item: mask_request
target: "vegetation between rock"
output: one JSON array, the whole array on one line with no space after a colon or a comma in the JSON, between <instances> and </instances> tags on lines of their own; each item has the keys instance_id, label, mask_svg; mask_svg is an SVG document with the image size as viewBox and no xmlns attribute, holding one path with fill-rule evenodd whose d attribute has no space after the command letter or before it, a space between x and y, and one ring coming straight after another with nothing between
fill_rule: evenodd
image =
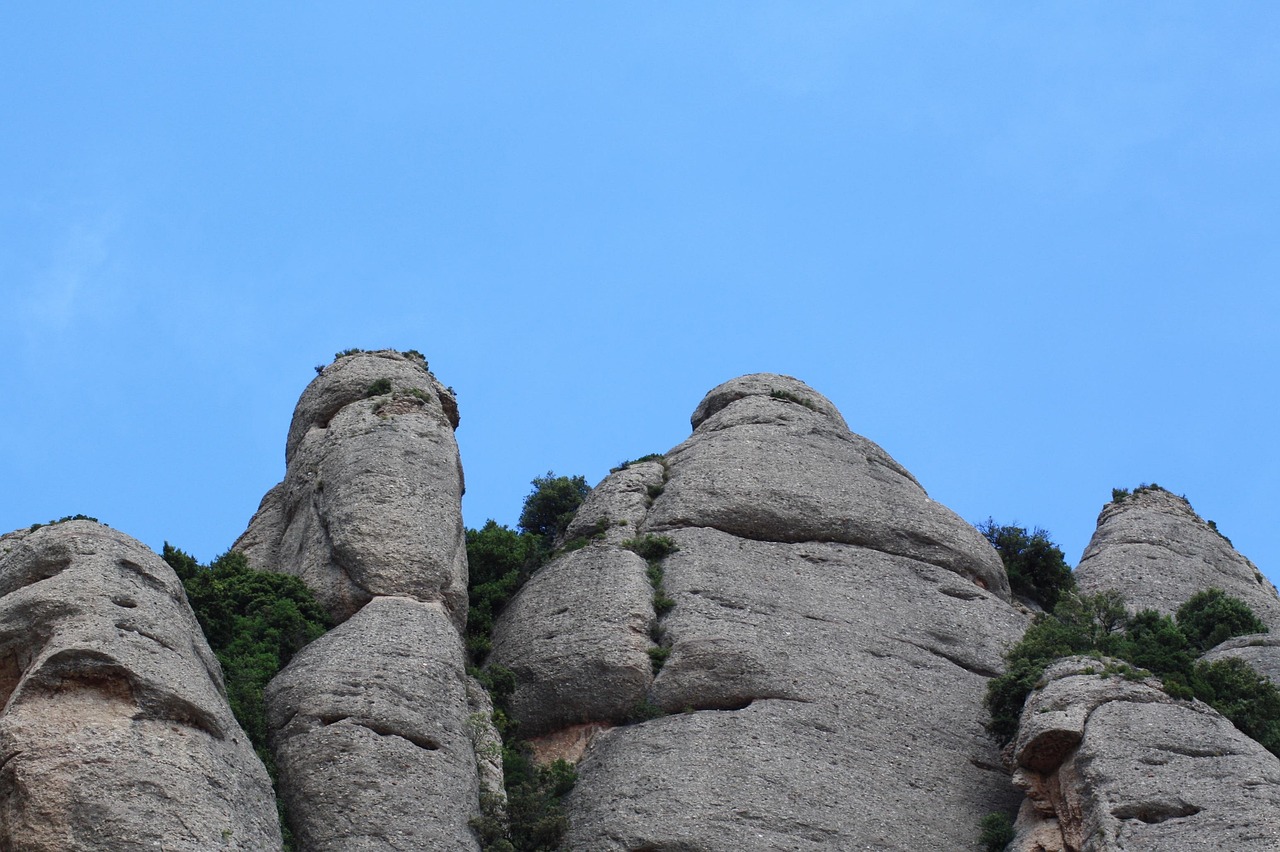
<instances>
[{"instance_id":1,"label":"vegetation between rock","mask_svg":"<svg viewBox=\"0 0 1280 852\"><path fill-rule=\"evenodd\" d=\"M1280 691L1240 659L1227 659L1208 663L1196 660L1200 653L1233 636L1268 631L1244 603L1215 588L1194 595L1177 612L1175 619L1148 609L1129 616L1122 595L1108 591L1094 596L1064 595L1051 613L1040 616L1006 657L1007 671L989 683L985 701L992 717L989 729L1003 742L1010 742L1016 734L1023 705L1050 664L1071 655L1090 655L1122 661L1135 668L1102 668L1101 675L1119 674L1131 677L1156 676L1171 697L1183 699L1198 698L1213 707L1249 736L1280 757Z\"/></svg>"},{"instance_id":2,"label":"vegetation between rock","mask_svg":"<svg viewBox=\"0 0 1280 852\"><path fill-rule=\"evenodd\" d=\"M1037 528L1029 532L1024 528L1014 525L998 525L990 517L985 522L977 524L977 528L992 545L1000 556L1008 575L1011 591L1015 594L1031 600L1047 611L1052 611L1062 596L1075 588L1074 578L1063 553L1050 539L1047 531Z\"/></svg>"},{"instance_id":3,"label":"vegetation between rock","mask_svg":"<svg viewBox=\"0 0 1280 852\"><path fill-rule=\"evenodd\" d=\"M331 627L329 617L303 582L297 577L252 569L242 553L227 551L207 566L201 566L192 556L166 542L161 554L183 583L190 605L209 644L221 664L230 707L276 785L278 772L267 742L267 727L263 691L271 679L307 644L322 635ZM292 850L292 840L277 792L277 802L286 852Z\"/></svg>"},{"instance_id":4,"label":"vegetation between rock","mask_svg":"<svg viewBox=\"0 0 1280 852\"><path fill-rule=\"evenodd\" d=\"M470 822L485 852L554 852L569 824L561 803L577 779L573 766L562 759L542 768L534 762L530 745L519 738L518 723L511 717L509 703L516 684L514 673L498 664L481 667L490 651L493 626L498 615L530 577L552 557L554 541L563 535L590 489L582 476L564 477L550 472L532 481L533 491L526 497L516 532L489 519L480 530L468 529L466 535L470 582L467 647L473 666L468 670L488 691L494 704L493 723L503 740L502 753L506 806L504 814L501 797L491 790L481 792L481 815ZM594 536L602 536L609 522L602 519ZM578 547L589 542L585 536Z\"/></svg>"}]
</instances>

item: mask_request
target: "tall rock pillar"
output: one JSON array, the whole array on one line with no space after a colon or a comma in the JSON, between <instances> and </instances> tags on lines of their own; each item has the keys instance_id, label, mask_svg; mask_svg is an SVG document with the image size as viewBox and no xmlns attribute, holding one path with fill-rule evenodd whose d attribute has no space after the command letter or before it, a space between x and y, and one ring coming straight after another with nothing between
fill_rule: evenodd
<instances>
[{"instance_id":1,"label":"tall rock pillar","mask_svg":"<svg viewBox=\"0 0 1280 852\"><path fill-rule=\"evenodd\" d=\"M466 674L462 637L467 607L467 571L461 511L462 472L453 431L459 421L453 393L435 379L420 356L382 350L345 355L323 370L300 397L288 435L285 480L269 493L237 545L255 567L298 575L341 624L300 652L269 686L266 695L275 756L292 829L304 852L479 848L467 823L479 810L478 750L495 738L489 723L487 697Z\"/></svg>"}]
</instances>

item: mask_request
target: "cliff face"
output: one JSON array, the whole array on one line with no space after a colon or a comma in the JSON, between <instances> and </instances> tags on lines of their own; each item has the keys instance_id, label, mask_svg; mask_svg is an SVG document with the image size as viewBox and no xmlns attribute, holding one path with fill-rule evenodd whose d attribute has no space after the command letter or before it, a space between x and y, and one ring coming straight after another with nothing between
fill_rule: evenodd
<instances>
[{"instance_id":1,"label":"cliff face","mask_svg":"<svg viewBox=\"0 0 1280 852\"><path fill-rule=\"evenodd\" d=\"M250 852L279 848L281 842L274 799L267 774L235 720L222 693L221 671L189 607L180 582L166 563L140 543L93 521L71 521L0 537L0 795L0 849L51 852L154 849L187 850L235 849Z\"/></svg>"},{"instance_id":2,"label":"cliff face","mask_svg":"<svg viewBox=\"0 0 1280 852\"><path fill-rule=\"evenodd\" d=\"M1022 807L1014 850L1277 849L1280 762L1203 703L1170 699L1156 681L1103 677L1098 660L1064 660L1050 669L1026 702L1017 739L1002 755L985 728L984 690L1030 622L1012 603L1000 559L977 530L938 503L879 446L851 432L832 403L795 378L756 373L713 388L693 413L691 437L665 454L615 471L592 491L563 536L567 549L534 574L497 620L490 660L516 673L510 709L541 760L565 757L578 765L564 850L686 852L693 850L978 849L981 817ZM300 851L481 849L470 822L503 786L490 698L464 667L467 574L454 398L417 355L385 351L340 356L303 391L286 439L286 471L236 544L256 567L302 577L339 625L298 653L266 690L267 712L280 786ZM270 783L226 705L219 671L170 568L139 544L94 522L76 521L0 537L0 850L279 849ZM1276 591L1179 497L1147 489L1105 508L1077 576L1085 592L1120 589L1133 607L1172 612L1196 591L1214 586L1243 599L1274 629L1280 628ZM1280 667L1273 633L1228 641L1207 656L1238 656L1274 678Z\"/></svg>"},{"instance_id":3,"label":"cliff face","mask_svg":"<svg viewBox=\"0 0 1280 852\"><path fill-rule=\"evenodd\" d=\"M605 529L605 538L554 561L531 579L497 623L492 659L517 673L513 709L526 734L541 734L550 749L581 724L596 732L579 767L580 778L569 800L569 849L913 849L923 836L942 849L972 848L983 813L1010 808L1013 798L995 746L983 730L982 692L1026 622L1007 602L1007 581L996 554L974 529L928 497L913 478L876 445L850 433L832 404L801 382L777 375L754 375L729 382L710 392L693 416L694 435L664 457L616 472L592 492L567 535ZM642 542L665 536L675 548L653 563L662 569L658 591L649 584ZM658 717L634 725L637 712Z\"/></svg>"}]
</instances>

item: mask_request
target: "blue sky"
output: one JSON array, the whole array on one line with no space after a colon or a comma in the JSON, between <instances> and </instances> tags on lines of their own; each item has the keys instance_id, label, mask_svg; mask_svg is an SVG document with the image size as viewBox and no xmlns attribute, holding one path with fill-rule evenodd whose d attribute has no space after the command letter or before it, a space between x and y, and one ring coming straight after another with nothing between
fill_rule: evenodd
<instances>
[{"instance_id":1,"label":"blue sky","mask_svg":"<svg viewBox=\"0 0 1280 852\"><path fill-rule=\"evenodd\" d=\"M158 547L167 539L207 560L231 544L282 470L291 407L319 364L346 347L420 349L460 398L466 523L514 522L531 478L548 470L599 480L619 460L670 448L688 436L688 416L707 389L738 374L765 370L795 375L830 397L856 431L886 447L939 500L973 522L991 517L1049 529L1075 564L1113 487L1154 481L1186 496L1273 579L1280 581L1275 431L1280 311L1280 7L1265 3L880 3L99 4L46 2L0 9L0 270L5 358L0 377L0 530L82 511Z\"/></svg>"}]
</instances>

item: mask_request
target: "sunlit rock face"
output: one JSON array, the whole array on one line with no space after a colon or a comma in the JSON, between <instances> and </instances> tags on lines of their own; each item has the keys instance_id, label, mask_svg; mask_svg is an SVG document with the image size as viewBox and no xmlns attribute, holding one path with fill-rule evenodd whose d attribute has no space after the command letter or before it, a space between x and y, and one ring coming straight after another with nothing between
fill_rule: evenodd
<instances>
[{"instance_id":1,"label":"sunlit rock face","mask_svg":"<svg viewBox=\"0 0 1280 852\"><path fill-rule=\"evenodd\" d=\"M789 376L758 374L729 381L709 393L693 416L694 435L661 458L614 472L591 493L565 538L599 533L587 547L563 555L535 575L499 619L491 659L517 673L513 709L525 732L551 744L567 733L595 732L579 766L580 779L568 801L571 826L565 848L603 850L858 849L973 848L984 813L1016 807L1017 795L984 728L983 692L1026 622L1008 602L1008 583L996 553L971 526L929 498L917 482L876 444L851 433L830 401ZM661 559L660 593L672 603L656 605L649 564L623 542L648 535L666 536L676 548Z\"/></svg>"},{"instance_id":2,"label":"sunlit rock face","mask_svg":"<svg viewBox=\"0 0 1280 852\"><path fill-rule=\"evenodd\" d=\"M491 705L482 688L467 675L462 639L467 609L467 563L461 514L462 472L454 431L460 421L453 393L433 377L420 355L387 350L343 355L322 370L300 396L287 437L285 480L269 492L236 546L256 568L298 575L340 624L300 652L270 684L265 695L272 748L290 827L305 852L441 849L480 850L469 821L480 814L481 786L501 792L500 744L491 722Z\"/></svg>"},{"instance_id":3,"label":"sunlit rock face","mask_svg":"<svg viewBox=\"0 0 1280 852\"><path fill-rule=\"evenodd\" d=\"M286 475L282 483L268 492L245 533L235 544L256 568L301 576L337 622L349 617L376 595L397 595L442 602L459 628L465 623L467 603L465 543L461 518L462 472L454 431L459 420L454 394L435 379L421 358L387 350L349 355L324 368L303 393L295 409L286 444Z\"/></svg>"},{"instance_id":4,"label":"sunlit rock face","mask_svg":"<svg viewBox=\"0 0 1280 852\"><path fill-rule=\"evenodd\" d=\"M222 691L221 671L190 609L178 578L166 563L139 542L93 521L71 521L0 537L0 807L0 848L33 852L235 849L256 852L280 848L281 842L273 792L267 774L232 715Z\"/></svg>"},{"instance_id":5,"label":"sunlit rock face","mask_svg":"<svg viewBox=\"0 0 1280 852\"><path fill-rule=\"evenodd\" d=\"M1091 594L1107 589L1121 592L1132 610L1151 609L1171 615L1194 594L1207 588L1217 588L1244 601L1272 632L1280 631L1280 597L1272 584L1218 532L1196 514L1186 499L1157 487L1147 487L1103 507L1094 534L1075 573L1081 592Z\"/></svg>"},{"instance_id":6,"label":"sunlit rock face","mask_svg":"<svg viewBox=\"0 0 1280 852\"><path fill-rule=\"evenodd\" d=\"M1019 816L1017 840L1009 847L1017 852L1107 852L1132 849L1255 852L1280 848L1280 761L1204 703L1171 699L1153 679L1135 681L1106 673L1105 661L1072 657L1052 665L1026 703L1012 754L1015 781L1027 794Z\"/></svg>"}]
</instances>

